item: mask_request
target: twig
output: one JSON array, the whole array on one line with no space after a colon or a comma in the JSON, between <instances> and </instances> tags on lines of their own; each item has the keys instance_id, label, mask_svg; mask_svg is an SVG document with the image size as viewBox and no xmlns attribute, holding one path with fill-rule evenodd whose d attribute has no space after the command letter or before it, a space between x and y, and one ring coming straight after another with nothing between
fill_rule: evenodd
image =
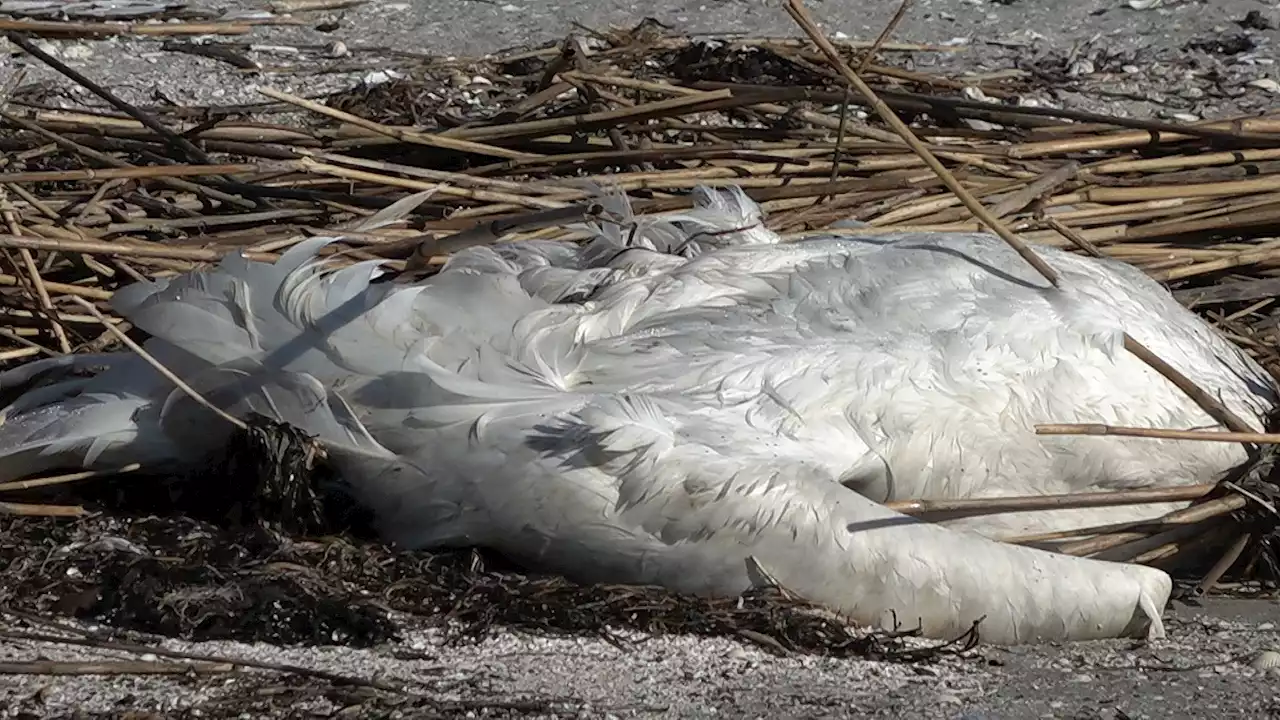
<instances>
[{"instance_id":1,"label":"twig","mask_svg":"<svg viewBox=\"0 0 1280 720\"><path fill-rule=\"evenodd\" d=\"M280 13L293 13L340 9L358 6L366 3L370 0L273 0L270 4L273 11Z\"/></svg>"},{"instance_id":2,"label":"twig","mask_svg":"<svg viewBox=\"0 0 1280 720\"><path fill-rule=\"evenodd\" d=\"M634 106L578 115L464 129L449 132L447 136L481 140L510 139L520 137L535 137L562 131L585 131L622 122L639 122L680 113L706 112L757 103L757 98L740 97L728 90L696 91L677 97Z\"/></svg>"},{"instance_id":3,"label":"twig","mask_svg":"<svg viewBox=\"0 0 1280 720\"><path fill-rule=\"evenodd\" d=\"M505 203L538 209L565 207L564 201L546 199L533 195L483 189L458 188L444 183L449 181L425 181L380 174L332 164L318 162L309 157L303 157L298 166L306 172L421 191L430 190L443 195L495 203ZM407 174L415 174L393 163L382 163L390 170Z\"/></svg>"},{"instance_id":4,"label":"twig","mask_svg":"<svg viewBox=\"0 0 1280 720\"><path fill-rule=\"evenodd\" d=\"M4 362L32 357L41 353L43 349L35 345L21 348L8 350L0 350L0 361Z\"/></svg>"},{"instance_id":5,"label":"twig","mask_svg":"<svg viewBox=\"0 0 1280 720\"><path fill-rule=\"evenodd\" d=\"M1176 133L1183 139L1200 138L1232 145L1244 143L1274 144L1275 138L1263 133L1247 133L1232 131L1230 121L1190 125L1140 118L1129 118L1062 108L1014 106L947 96L940 96L886 89L877 93L887 104L900 110L935 113L944 110L959 117L985 120L1005 125L1036 127L1043 123L1028 123L1032 119L1060 119L1074 121L1068 124L1054 124L1049 127L1083 131L1083 123L1099 123L1107 130L1115 128L1132 128L1145 131L1141 133L1125 133L1123 146L1146 144L1153 132ZM758 94L775 102L807 101L832 104L840 101L839 93L807 87L783 87L714 81L690 82L692 88L709 89L730 88ZM1233 162L1274 157L1275 149L1254 149L1210 154L1220 162L1225 155ZM1150 160L1107 160L1105 172L1125 172L1130 163L1139 163L1136 169L1147 168L1146 163L1175 163L1178 158L1159 158ZM1021 159L1024 149L1039 144L1026 142L1012 145L1007 153ZM1070 140L1087 141L1112 137L1112 133ZM1274 123L1255 126L1260 130L1274 132ZM1059 144L1064 140L1054 140L1044 144Z\"/></svg>"},{"instance_id":6,"label":"twig","mask_svg":"<svg viewBox=\"0 0 1280 720\"><path fill-rule=\"evenodd\" d=\"M1066 163L1045 174L1029 184L1023 189L1013 193L1008 197L992 205L989 209L994 217L1003 218L1023 209L1040 197L1050 193L1060 186L1072 179L1078 171L1080 166L1078 162L1072 161Z\"/></svg>"},{"instance_id":7,"label":"twig","mask_svg":"<svg viewBox=\"0 0 1280 720\"><path fill-rule=\"evenodd\" d=\"M66 354L71 352L71 347L65 330L57 318L56 311L46 286L36 265L34 257L30 250L21 247L18 251L29 278L34 288L41 308L47 316L61 352Z\"/></svg>"},{"instance_id":8,"label":"twig","mask_svg":"<svg viewBox=\"0 0 1280 720\"><path fill-rule=\"evenodd\" d=\"M11 329L0 328L0 337L4 337L25 346L23 350L16 353L3 359L16 359L22 357L26 357L37 354L44 354L50 357L57 357L64 354L45 347L18 334Z\"/></svg>"},{"instance_id":9,"label":"twig","mask_svg":"<svg viewBox=\"0 0 1280 720\"><path fill-rule=\"evenodd\" d=\"M1099 150L1116 150L1167 143L1189 139L1197 135L1210 139L1223 139L1236 145L1245 144L1256 144L1265 147L1275 147L1280 141L1280 136L1264 134L1275 132L1278 124L1274 118L1258 118L1235 121L1210 121L1187 126L1176 126L1167 129L1155 126L1149 121L1143 123L1143 128L1138 130L1081 137L1025 143L1009 149L1009 156L1015 158L1026 158ZM1203 132L1191 134L1198 130Z\"/></svg>"},{"instance_id":10,"label":"twig","mask_svg":"<svg viewBox=\"0 0 1280 720\"><path fill-rule=\"evenodd\" d=\"M894 14L864 55L857 69L858 73L866 72L876 56L905 16L913 0L902 0Z\"/></svg>"},{"instance_id":11,"label":"twig","mask_svg":"<svg viewBox=\"0 0 1280 720\"><path fill-rule=\"evenodd\" d=\"M95 254L126 257L180 260L198 262L216 262L226 255L225 251L213 249L165 246L153 243L128 244L121 242L62 240L10 235L0 235L0 248L26 248L34 250ZM270 253L245 253L249 259L271 261L278 259L278 255Z\"/></svg>"},{"instance_id":12,"label":"twig","mask_svg":"<svg viewBox=\"0 0 1280 720\"><path fill-rule=\"evenodd\" d=\"M1148 564L1171 557L1180 551L1184 542L1207 534L1205 528L1194 523L1168 529L1153 535L1099 552L1092 556L1097 559L1138 564ZM1217 532L1220 528L1208 528L1209 533Z\"/></svg>"},{"instance_id":13,"label":"twig","mask_svg":"<svg viewBox=\"0 0 1280 720\"><path fill-rule=\"evenodd\" d=\"M839 124L837 131L835 146L832 157L832 164L830 178L830 182L834 183L838 180L841 166L841 153L847 127L850 91L846 87L845 96L840 105ZM819 203L827 198L819 198Z\"/></svg>"},{"instance_id":14,"label":"twig","mask_svg":"<svg viewBox=\"0 0 1280 720\"><path fill-rule=\"evenodd\" d=\"M866 52L859 64L858 72L864 72L870 64L901 21L910 5L912 0L902 0L897 10ZM832 161L830 180L833 184L839 177L841 153L847 127L850 96L850 89L845 87L840 107L839 124ZM818 202L822 202L828 198L819 198Z\"/></svg>"},{"instance_id":15,"label":"twig","mask_svg":"<svg viewBox=\"0 0 1280 720\"><path fill-rule=\"evenodd\" d=\"M1134 531L1149 523L1145 521L1124 521L1092 526L1088 526L1055 531L998 537L1001 542L1012 544L1035 544L1056 541L1089 537L1127 531Z\"/></svg>"}]
</instances>

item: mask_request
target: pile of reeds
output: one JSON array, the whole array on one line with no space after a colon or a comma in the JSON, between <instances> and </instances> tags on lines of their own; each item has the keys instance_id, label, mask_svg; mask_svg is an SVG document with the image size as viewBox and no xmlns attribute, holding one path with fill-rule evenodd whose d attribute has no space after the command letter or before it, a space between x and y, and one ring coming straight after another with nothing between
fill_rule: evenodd
<instances>
[{"instance_id":1,"label":"pile of reeds","mask_svg":"<svg viewBox=\"0 0 1280 720\"><path fill-rule=\"evenodd\" d=\"M1280 367L1277 338L1280 284L1280 115L1175 124L1020 105L1026 78L1006 74L949 79L877 64L878 53L913 49L884 43L831 45L794 0L789 9L813 42L763 38L698 41L665 33L651 25L594 34L592 46L575 37L553 47L424 65L414 76L311 100L263 87L260 106L138 109L11 31L11 41L105 101L112 110L57 109L16 87L1 99L0 233L0 362L115 347L129 325L108 315L103 304L121 284L188 271L236 250L265 261L310 235L342 235L332 250L351 260L383 258L396 267L438 263L450 249L498 238L566 237L563 220L589 214L596 185L626 190L639 213L688 208L692 187L736 183L764 207L770 227L796 238L853 217L868 226L839 232L993 229L1012 243L1037 242L1128 261L1160 280L1272 371ZM908 512L958 514L1193 499L1191 508L1138 526L1099 528L1059 548L1066 552L1175 567L1210 556L1202 586L1212 586L1230 565L1259 565L1277 521L1266 472L1249 479L1203 487L1109 495L903 505ZM1204 392L1131 340L1128 347L1188 392L1238 436L1185 432L1181 437L1271 447L1277 436L1255 435ZM0 511L76 514L76 508L4 503ZM1149 433L1151 429L1045 427L1042 432ZM437 111L461 94L474 101L470 115ZM1070 538L1043 536L1017 542L1061 542Z\"/></svg>"}]
</instances>

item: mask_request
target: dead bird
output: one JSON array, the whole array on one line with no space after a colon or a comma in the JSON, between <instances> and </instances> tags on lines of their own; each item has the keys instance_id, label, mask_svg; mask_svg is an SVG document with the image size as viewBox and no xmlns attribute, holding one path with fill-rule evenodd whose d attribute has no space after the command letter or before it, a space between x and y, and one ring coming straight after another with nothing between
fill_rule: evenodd
<instances>
[{"instance_id":1,"label":"dead bird","mask_svg":"<svg viewBox=\"0 0 1280 720\"><path fill-rule=\"evenodd\" d=\"M937 526L884 508L886 500L1066 493L1210 482L1246 459L1240 445L1112 437L1037 436L1035 423L1060 422L1183 428L1216 426L1180 389L1122 348L1126 331L1210 392L1255 428L1277 403L1277 386L1264 371L1140 271L1122 263L1036 248L1062 280L1054 289L997 237L971 233L894 233L871 236L820 236L786 244L764 227L758 207L737 190L700 190L693 211L661 217L632 217L624 198L603 198L612 220L589 223L591 242L511 241L457 252L438 274L414 284L380 283L376 261L337 268L315 255L331 238L305 240L272 265L229 255L217 268L124 288L111 301L115 310L151 336L145 350L211 402L235 416L259 413L314 435L388 541L412 548L486 545L528 565L586 582L653 583L679 591L733 596L758 583L774 583L867 625L916 624L930 637L955 637L980 620L983 640L1004 643L1163 635L1160 613L1170 593L1171 578L1157 569L1071 557L997 542L989 536L1087 526L1153 517L1169 506L1136 506L998 515ZM233 430L135 354L113 354L43 360L0 375L0 389L22 386L36 376L67 374L17 397L5 410L0 431L0 481L65 467L182 466L221 446ZM102 369L86 378L65 372L93 365Z\"/></svg>"}]
</instances>

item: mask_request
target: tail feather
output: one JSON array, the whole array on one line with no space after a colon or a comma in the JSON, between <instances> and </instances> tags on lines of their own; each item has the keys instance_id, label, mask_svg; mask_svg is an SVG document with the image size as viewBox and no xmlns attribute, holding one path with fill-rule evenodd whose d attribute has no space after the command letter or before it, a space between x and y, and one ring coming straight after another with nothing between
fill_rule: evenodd
<instances>
[{"instance_id":1,"label":"tail feather","mask_svg":"<svg viewBox=\"0 0 1280 720\"><path fill-rule=\"evenodd\" d=\"M138 417L145 415L150 403L147 399L95 394L86 394L37 407L12 416L7 411L0 429L0 481L8 481L64 469L114 469L135 462L158 467L165 466L179 459L176 446L160 433L142 433Z\"/></svg>"},{"instance_id":2,"label":"tail feather","mask_svg":"<svg viewBox=\"0 0 1280 720\"><path fill-rule=\"evenodd\" d=\"M262 354L297 334L298 328L280 307L280 296L296 289L303 279L288 283L292 273L301 269L331 238L313 238L294 246L274 264L252 262L239 255L229 255L213 270L189 273L169 279L137 283L116 292L112 299L112 307L139 328L214 365Z\"/></svg>"},{"instance_id":3,"label":"tail feather","mask_svg":"<svg viewBox=\"0 0 1280 720\"><path fill-rule=\"evenodd\" d=\"M28 362L16 367L0 372L0 397L9 396L18 396L31 390L34 386L55 384L73 375L87 373L96 369L106 368L116 363L123 356L116 354L88 354L84 355L65 355Z\"/></svg>"}]
</instances>

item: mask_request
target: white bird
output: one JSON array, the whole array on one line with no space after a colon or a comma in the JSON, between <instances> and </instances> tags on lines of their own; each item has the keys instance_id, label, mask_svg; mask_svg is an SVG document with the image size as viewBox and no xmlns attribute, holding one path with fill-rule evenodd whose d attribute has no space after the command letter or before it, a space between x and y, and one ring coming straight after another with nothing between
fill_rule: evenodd
<instances>
[{"instance_id":1,"label":"white bird","mask_svg":"<svg viewBox=\"0 0 1280 720\"><path fill-rule=\"evenodd\" d=\"M1168 381L1121 347L1126 330L1261 431L1263 415L1277 405L1277 387L1265 372L1141 272L1122 263L1035 249L1062 277L1055 290L995 236L960 233L905 233L860 237L823 236L786 244L762 226L759 209L737 189L696 192L693 212L594 225L590 243L514 241L460 252L437 275L412 285L370 282L382 272L374 262L338 269L314 256L327 239L305 240L272 265L230 255L218 267L116 292L114 309L152 336L145 349L213 402L239 416L256 411L316 436L388 540L413 549L482 544L536 568L587 581L657 583L678 591L732 596L768 579L864 624L917 623L928 637L956 636L981 618L981 637L996 644L1164 634L1160 616L1172 583L1159 569L1071 557L992 541L989 536L1150 517L1169 508L1131 507L1004 515L941 527L885 509L884 500L1064 493L1209 482L1247 458L1239 445L1110 437L1036 436L1037 422L1080 422L1176 428L1213 427L1215 422ZM38 377L58 380L27 391L4 410L0 432L0 480L71 466L94 468L191 463L223 443L231 430L132 353L41 361L0 375L0 387L21 387ZM607 198L612 213L631 218L624 199Z\"/></svg>"}]
</instances>

